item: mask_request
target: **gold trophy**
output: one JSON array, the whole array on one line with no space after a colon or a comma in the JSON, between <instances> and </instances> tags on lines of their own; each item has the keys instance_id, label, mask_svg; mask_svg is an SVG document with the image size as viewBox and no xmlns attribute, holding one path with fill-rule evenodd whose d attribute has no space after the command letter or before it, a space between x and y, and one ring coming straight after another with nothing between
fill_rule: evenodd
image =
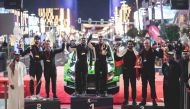
<instances>
[{"instance_id":1,"label":"gold trophy","mask_svg":"<svg viewBox=\"0 0 190 109\"><path fill-rule=\"evenodd\" d=\"M106 55L107 53L107 45L105 44L103 44L101 48L101 53L102 55Z\"/></svg>"}]
</instances>

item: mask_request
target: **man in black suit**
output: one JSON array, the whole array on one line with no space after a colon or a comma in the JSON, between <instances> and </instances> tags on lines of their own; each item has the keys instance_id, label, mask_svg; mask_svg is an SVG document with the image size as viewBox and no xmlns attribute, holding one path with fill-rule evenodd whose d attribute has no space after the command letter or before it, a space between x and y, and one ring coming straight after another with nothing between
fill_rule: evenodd
<instances>
[{"instance_id":1,"label":"man in black suit","mask_svg":"<svg viewBox=\"0 0 190 109\"><path fill-rule=\"evenodd\" d=\"M101 36L100 34L98 38L99 42L95 44L93 44L93 46L95 49L96 60L95 63L95 67L96 83L96 93L100 95L101 96L105 96L107 89L106 82L107 84L107 76L108 70L107 61L107 57L109 57L111 55L109 50L110 50L109 46L104 42L102 34Z\"/></svg>"},{"instance_id":2,"label":"man in black suit","mask_svg":"<svg viewBox=\"0 0 190 109\"><path fill-rule=\"evenodd\" d=\"M30 82L30 91L32 98L34 94L34 81L36 76L37 82L36 90L36 94L37 96L40 92L41 84L42 68L41 64L42 54L42 48L40 46L40 38L38 35L34 37L34 40L35 44L30 47L29 47L25 50L23 51L20 47L20 54L23 56L27 55L25 54L30 54L30 64L29 68Z\"/></svg>"},{"instance_id":3,"label":"man in black suit","mask_svg":"<svg viewBox=\"0 0 190 109\"><path fill-rule=\"evenodd\" d=\"M136 59L136 55L133 49L133 41L129 40L127 43L127 50L123 57L124 64L123 65L123 71L124 87L124 94L125 102L124 100L123 105L127 105L128 104L129 90L129 82L130 80L132 91L132 97L133 101L132 104L134 105L138 104L136 102L136 71L135 67L137 58Z\"/></svg>"},{"instance_id":4,"label":"man in black suit","mask_svg":"<svg viewBox=\"0 0 190 109\"><path fill-rule=\"evenodd\" d=\"M46 93L46 97L49 98L50 84L50 79L52 82L52 86L53 98L57 98L56 91L56 84L57 76L55 62L55 56L58 52L59 53L63 52L65 47L65 43L62 44L62 48L58 49L51 49L50 44L50 40L46 40L45 43L44 49L42 57L44 64L44 75L46 83L45 84Z\"/></svg>"},{"instance_id":5,"label":"man in black suit","mask_svg":"<svg viewBox=\"0 0 190 109\"><path fill-rule=\"evenodd\" d=\"M77 55L77 60L75 66L75 76L76 80L75 84L76 88L75 92L77 96L80 94L85 94L87 89L86 90L87 83L88 67L88 53L90 53L90 49L92 49L94 53L94 57L95 55L95 50L93 46L91 44L89 47L88 42L90 41L86 41L86 37L82 35L81 42L82 43L71 46L68 44L67 43L67 47L69 51L70 52L75 51ZM91 68L92 64L92 58L90 58L90 68ZM90 54L90 57L91 57L92 54Z\"/></svg>"},{"instance_id":6,"label":"man in black suit","mask_svg":"<svg viewBox=\"0 0 190 109\"><path fill-rule=\"evenodd\" d=\"M142 101L139 105L146 105L147 91L147 86L148 82L149 82L151 90L151 94L152 102L154 106L157 106L156 99L155 101L156 97L155 82L155 60L156 56L160 56L158 52L152 48L151 47L149 38L148 40L147 38L144 42L144 48L140 54L140 56L142 60L141 79L142 77L142 96L143 100Z\"/></svg>"}]
</instances>

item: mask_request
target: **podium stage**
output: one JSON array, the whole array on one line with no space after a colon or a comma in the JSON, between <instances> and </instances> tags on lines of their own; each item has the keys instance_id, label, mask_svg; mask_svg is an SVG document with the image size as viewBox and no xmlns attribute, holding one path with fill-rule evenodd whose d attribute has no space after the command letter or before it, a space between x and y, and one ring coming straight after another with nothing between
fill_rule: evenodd
<instances>
[{"instance_id":1,"label":"podium stage","mask_svg":"<svg viewBox=\"0 0 190 109\"><path fill-rule=\"evenodd\" d=\"M133 103L129 103L129 105L125 106L121 106L121 109L166 109L164 107L164 103L158 103L158 106L152 106L152 102L146 102L148 103L144 106L143 106L135 105L137 106L131 105ZM136 103L139 104L139 103L140 102Z\"/></svg>"},{"instance_id":2,"label":"podium stage","mask_svg":"<svg viewBox=\"0 0 190 109\"><path fill-rule=\"evenodd\" d=\"M61 105L59 99L52 99L54 98L46 99L35 100L27 99L26 97L25 102L25 109L61 109Z\"/></svg>"},{"instance_id":3,"label":"podium stage","mask_svg":"<svg viewBox=\"0 0 190 109\"><path fill-rule=\"evenodd\" d=\"M71 109L113 109L113 99L112 95L110 95L103 97L98 97L94 94L89 94L87 95L75 96L71 96Z\"/></svg>"}]
</instances>

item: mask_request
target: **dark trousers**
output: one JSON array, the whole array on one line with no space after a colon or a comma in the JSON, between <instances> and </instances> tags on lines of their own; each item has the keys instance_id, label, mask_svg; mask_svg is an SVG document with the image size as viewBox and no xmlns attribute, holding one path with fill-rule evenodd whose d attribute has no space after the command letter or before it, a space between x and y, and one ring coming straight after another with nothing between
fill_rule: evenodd
<instances>
[{"instance_id":1,"label":"dark trousers","mask_svg":"<svg viewBox=\"0 0 190 109\"><path fill-rule=\"evenodd\" d=\"M180 89L176 87L174 88L170 87L170 85L163 84L165 85L163 85L164 99L165 109L181 109L180 106L180 99L179 101L180 97L179 98L180 95Z\"/></svg>"},{"instance_id":2,"label":"dark trousers","mask_svg":"<svg viewBox=\"0 0 190 109\"><path fill-rule=\"evenodd\" d=\"M151 89L151 97L152 99L156 99L156 95L155 84L155 74L151 75L146 75L142 74L141 76L142 80L142 98L145 99L147 98L147 87L148 81ZM144 73L146 73L145 71Z\"/></svg>"},{"instance_id":3,"label":"dark trousers","mask_svg":"<svg viewBox=\"0 0 190 109\"><path fill-rule=\"evenodd\" d=\"M180 109L184 109L184 100L185 96L184 95L186 90L184 89L186 88L184 82L182 81L180 81Z\"/></svg>"},{"instance_id":4,"label":"dark trousers","mask_svg":"<svg viewBox=\"0 0 190 109\"><path fill-rule=\"evenodd\" d=\"M50 69L46 68L47 69L43 68L46 69L44 71L44 75L46 83L45 84L46 94L49 95L50 89L50 81L51 79L52 87L52 91L55 96L56 94L56 84L57 76L56 69L54 68L52 69L48 68Z\"/></svg>"},{"instance_id":5,"label":"dark trousers","mask_svg":"<svg viewBox=\"0 0 190 109\"><path fill-rule=\"evenodd\" d=\"M82 62L78 61L77 63L76 61L75 70L75 75L76 83L75 84L76 88L76 92L81 93L85 91L86 91L86 86L87 78L88 70L88 66L87 62Z\"/></svg>"},{"instance_id":6,"label":"dark trousers","mask_svg":"<svg viewBox=\"0 0 190 109\"><path fill-rule=\"evenodd\" d=\"M107 66L107 62L105 61L96 61L95 64L95 68L96 82L96 89L97 93L104 93L107 89L107 84L106 86L107 80L107 73L108 71Z\"/></svg>"},{"instance_id":7,"label":"dark trousers","mask_svg":"<svg viewBox=\"0 0 190 109\"><path fill-rule=\"evenodd\" d=\"M131 73L133 72L129 73L124 72L123 76L124 82L124 96L125 100L128 100L129 94L129 82L130 80L132 91L132 99L135 100L136 98L136 76L135 72Z\"/></svg>"},{"instance_id":8,"label":"dark trousers","mask_svg":"<svg viewBox=\"0 0 190 109\"><path fill-rule=\"evenodd\" d=\"M168 109L169 109L169 101L170 103L169 98L169 93L170 93L167 87L168 87L168 86L164 84L163 86L163 90L164 100L165 108Z\"/></svg>"},{"instance_id":9,"label":"dark trousers","mask_svg":"<svg viewBox=\"0 0 190 109\"><path fill-rule=\"evenodd\" d=\"M37 80L36 85L36 95L39 94L41 87L41 82L42 72L42 68L40 63L32 63L30 66L29 71L29 75L35 79L35 76ZM30 91L31 95L34 95L34 80L31 79L30 82Z\"/></svg>"}]
</instances>

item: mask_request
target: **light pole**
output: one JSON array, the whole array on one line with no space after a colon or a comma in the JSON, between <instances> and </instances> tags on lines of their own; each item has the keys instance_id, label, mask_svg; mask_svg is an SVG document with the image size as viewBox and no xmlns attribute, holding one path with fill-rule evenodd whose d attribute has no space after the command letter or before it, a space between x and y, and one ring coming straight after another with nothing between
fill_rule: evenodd
<instances>
[{"instance_id":1,"label":"light pole","mask_svg":"<svg viewBox=\"0 0 190 109\"><path fill-rule=\"evenodd\" d=\"M188 8L188 27L190 24L190 0L188 0L189 7Z\"/></svg>"},{"instance_id":2,"label":"light pole","mask_svg":"<svg viewBox=\"0 0 190 109\"><path fill-rule=\"evenodd\" d=\"M163 2L162 4L163 0L160 0L160 4L161 14L161 24L164 24L163 11Z\"/></svg>"},{"instance_id":3,"label":"light pole","mask_svg":"<svg viewBox=\"0 0 190 109\"><path fill-rule=\"evenodd\" d=\"M140 27L140 17L139 12L139 8L138 4L139 4L138 0L136 0L136 4L138 15L138 30L140 31L141 30Z\"/></svg>"}]
</instances>

